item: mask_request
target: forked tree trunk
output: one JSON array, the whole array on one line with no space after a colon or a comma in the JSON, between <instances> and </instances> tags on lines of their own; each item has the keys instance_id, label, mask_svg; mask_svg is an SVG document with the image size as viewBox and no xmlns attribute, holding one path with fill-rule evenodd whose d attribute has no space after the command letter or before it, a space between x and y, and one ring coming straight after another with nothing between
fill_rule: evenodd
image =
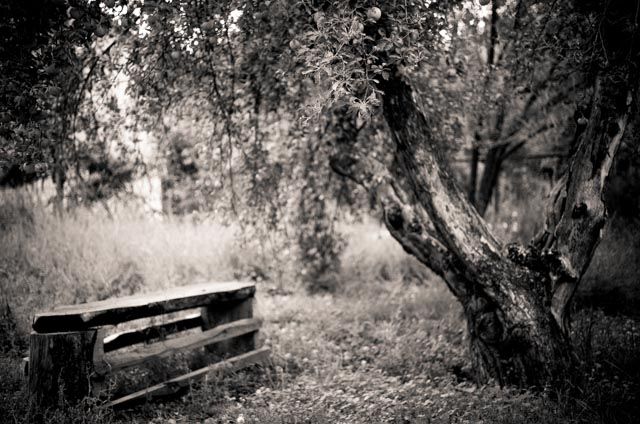
<instances>
[{"instance_id":1,"label":"forked tree trunk","mask_svg":"<svg viewBox=\"0 0 640 424\"><path fill-rule=\"evenodd\" d=\"M463 306L467 320L475 369L481 379L494 378L503 384L542 385L562 376L563 372L571 368L572 356L567 338L547 307L549 282L545 277L525 266L529 255L525 254L518 260L511 260L490 232L482 218L457 186L452 175L445 169L425 118L413 102L411 88L397 76L393 76L381 86L384 93L384 115L397 148L391 178L392 193L387 197L385 210L387 226L396 239L408 250L441 275L447 282ZM435 242L446 258L439 266L434 266L433 253L424 254L425 249L431 250ZM429 220L433 226L432 234L427 236L425 229L429 227Z\"/></svg>"},{"instance_id":2,"label":"forked tree trunk","mask_svg":"<svg viewBox=\"0 0 640 424\"><path fill-rule=\"evenodd\" d=\"M409 253L440 275L463 306L467 320L474 368L480 381L493 378L502 384L542 387L562 379L574 368L574 357L568 337L566 312L573 293L597 245L605 218L602 191L612 160L625 128L630 105L626 87L601 81L597 84L590 126L574 156L570 174L559 182L547 223L547 231L536 241L540 249L515 245L503 246L493 237L486 224L446 169L426 120L414 103L411 88L397 75L393 74L379 86L383 92L383 113L396 149L394 163L382 176L373 163L339 154L332 158L331 165L335 171L378 193L385 213L385 222L390 232ZM625 94L620 101L621 89Z\"/></svg>"},{"instance_id":3,"label":"forked tree trunk","mask_svg":"<svg viewBox=\"0 0 640 424\"><path fill-rule=\"evenodd\" d=\"M379 84L383 99L383 113L395 150L393 163L385 170L380 170L379 163L364 156L338 150L331 159L331 167L337 172L377 194L383 208L386 227L404 249L439 275L463 306L470 336L472 360L479 380L493 378L502 384L543 387L561 380L574 369L575 360L568 334L568 310L574 292L592 257L606 218L603 196L604 186L615 155L626 128L629 115L639 112L633 101L639 94L639 63L631 64L629 58L640 61L640 54L629 55L627 50L637 53L633 43L621 45L618 57L595 78L592 106L587 127L581 135L568 171L553 190L545 230L527 247L514 244L503 247L493 236L486 223L447 170L436 141L425 117L415 103L411 88L395 68ZM370 31L374 36L378 29L373 26ZM635 38L625 37L625 43Z\"/></svg>"},{"instance_id":4,"label":"forked tree trunk","mask_svg":"<svg viewBox=\"0 0 640 424\"><path fill-rule=\"evenodd\" d=\"M599 239L606 217L602 194L611 163L626 127L631 101L628 83L602 77L597 80L589 125L575 154L568 176L561 181L561 187L547 221L547 231L538 242L541 250L513 245L504 248L495 240L483 220L459 188L440 160L436 141L432 137L425 118L413 102L411 88L396 75L381 85L384 95L384 116L397 149L390 180L391 192L386 199L386 220L389 230L404 247L441 275L464 306L472 345L471 350L479 377L492 377L503 383L531 386L551 383L572 368L573 358L567 332L567 310L580 278L586 270ZM439 262L432 260L436 251L446 259ZM433 230L428 234L429 220Z\"/></svg>"}]
</instances>

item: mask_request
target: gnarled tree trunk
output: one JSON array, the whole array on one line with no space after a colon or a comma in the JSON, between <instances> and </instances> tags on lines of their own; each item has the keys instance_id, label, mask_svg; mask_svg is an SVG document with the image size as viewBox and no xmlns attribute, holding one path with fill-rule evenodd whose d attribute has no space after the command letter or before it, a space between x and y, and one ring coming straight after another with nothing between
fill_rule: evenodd
<instances>
[{"instance_id":1,"label":"gnarled tree trunk","mask_svg":"<svg viewBox=\"0 0 640 424\"><path fill-rule=\"evenodd\" d=\"M607 23L601 28L609 48L609 63L593 76L593 96L588 124L580 136L567 173L553 190L545 230L527 247L514 244L504 246L496 240L468 196L460 189L447 169L427 120L415 103L411 88L396 69L392 69L388 77L378 84L383 98L383 113L395 151L393 163L385 170L380 170L377 163L339 150L330 161L334 170L376 193L382 204L387 228L404 249L441 276L463 307L467 320L475 371L480 381L492 377L502 384L542 387L562 379L574 368L575 361L568 334L568 310L574 293L599 241L606 217L603 195L605 183L615 155L626 128L629 114L639 112L635 102L639 93L640 53L636 47L637 32L631 24L632 36ZM632 6L620 0L614 9L624 11Z\"/></svg>"},{"instance_id":2,"label":"gnarled tree trunk","mask_svg":"<svg viewBox=\"0 0 640 424\"><path fill-rule=\"evenodd\" d=\"M425 119L413 103L410 87L396 76L384 83L384 114L397 149L392 176L396 186L401 188L407 201L402 202L399 195L385 208L387 226L396 239L412 253L433 247L434 241L425 241L420 235L430 219L434 229L432 237L439 243L439 251L451 258L443 262L443 269L435 269L445 278L464 307L472 343L472 352L477 371L481 377L493 377L502 383L514 383L520 385L544 385L562 376L572 366L572 355L567 333L567 311L574 292L591 259L605 222L606 212L602 198L605 180L626 126L631 98L627 85L599 78L596 85L589 126L582 139L567 177L563 179L547 223L547 230L538 242L539 249L510 246L505 250L493 237L484 222L456 185L438 157L437 143L429 138L430 133ZM424 262L434 268L432 260Z\"/></svg>"},{"instance_id":3,"label":"gnarled tree trunk","mask_svg":"<svg viewBox=\"0 0 640 424\"><path fill-rule=\"evenodd\" d=\"M413 102L410 87L397 76L393 76L381 86L384 93L384 114L396 147L395 164L391 172L392 185L403 192L402 196L390 196L385 209L387 226L396 239L410 251L422 251L437 241L440 251L449 258L442 269L435 269L447 282L464 307L472 344L471 349L476 370L481 378L494 377L502 384L535 385L545 384L571 368L572 358L568 341L547 305L551 295L549 291L549 278L528 263L536 261L531 252L521 252L515 248L509 255L492 235L481 217L457 186L452 175L443 167L435 140L431 139L427 121ZM433 224L432 241L425 243L420 236L429 221ZM433 263L426 263L433 269Z\"/></svg>"},{"instance_id":4,"label":"gnarled tree trunk","mask_svg":"<svg viewBox=\"0 0 640 424\"><path fill-rule=\"evenodd\" d=\"M386 227L407 251L440 275L463 306L467 319L474 367L480 380L494 378L502 384L539 387L556 382L574 367L574 358L568 336L566 312L576 286L587 266L600 237L606 214L602 200L602 191L612 160L625 128L630 105L627 87L600 79L596 87L590 124L574 156L571 171L559 183L548 219L546 232L536 240L536 247L502 246L492 235L485 222L446 169L426 120L414 103L411 88L395 73L380 86L384 94L383 113L396 149L394 163L383 176L377 174L372 164L338 155L331 160L333 169L371 190L376 190L384 208Z\"/></svg>"}]
</instances>

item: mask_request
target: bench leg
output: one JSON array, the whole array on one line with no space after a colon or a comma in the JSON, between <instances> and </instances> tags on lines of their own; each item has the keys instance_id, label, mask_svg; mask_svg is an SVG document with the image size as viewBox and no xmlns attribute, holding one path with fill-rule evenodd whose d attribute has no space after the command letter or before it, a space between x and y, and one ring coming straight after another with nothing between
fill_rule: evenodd
<instances>
[{"instance_id":1,"label":"bench leg","mask_svg":"<svg viewBox=\"0 0 640 424\"><path fill-rule=\"evenodd\" d=\"M28 376L29 389L32 400L37 407L41 409L59 406L62 402L74 404L91 394L91 379L94 372L94 355L99 332L94 330L87 331L41 334L32 332L30 336L30 350Z\"/></svg>"},{"instance_id":2,"label":"bench leg","mask_svg":"<svg viewBox=\"0 0 640 424\"><path fill-rule=\"evenodd\" d=\"M253 297L251 297L240 301L211 305L207 307L203 307L201 313L203 323L202 327L203 331L210 329L218 325L223 324L241 319L253 317ZM256 343L257 332L253 332L233 339L220 342L210 346L206 349L210 352L221 358L229 357L255 349Z\"/></svg>"}]
</instances>

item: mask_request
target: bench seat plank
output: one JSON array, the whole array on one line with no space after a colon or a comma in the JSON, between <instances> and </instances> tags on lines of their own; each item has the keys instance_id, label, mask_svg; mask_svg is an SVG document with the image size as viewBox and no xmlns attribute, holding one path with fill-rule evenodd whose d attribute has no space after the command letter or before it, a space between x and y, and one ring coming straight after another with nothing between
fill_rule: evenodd
<instances>
[{"instance_id":1,"label":"bench seat plank","mask_svg":"<svg viewBox=\"0 0 640 424\"><path fill-rule=\"evenodd\" d=\"M156 325L145 326L145 328L128 330L108 336L104 340L104 351L105 353L120 349L129 346L141 343L164 339L168 335L195 328L202 326L203 322L200 312Z\"/></svg>"},{"instance_id":2,"label":"bench seat plank","mask_svg":"<svg viewBox=\"0 0 640 424\"><path fill-rule=\"evenodd\" d=\"M175 394L188 387L194 381L200 380L209 377L213 377L228 372L232 372L269 359L270 348L263 347L225 360L194 371L184 375L180 376L112 401L105 405L116 409L127 407L139 402L147 400L152 400L159 397Z\"/></svg>"},{"instance_id":3,"label":"bench seat plank","mask_svg":"<svg viewBox=\"0 0 640 424\"><path fill-rule=\"evenodd\" d=\"M105 364L104 368L97 363L97 368L102 368L106 371L114 372L147 362L168 357L179 352L191 349L194 349L253 332L258 331L261 325L261 320L253 318L239 320L218 326L206 331L187 335L179 338L171 339L141 346L134 350L129 352L119 353L113 353L104 357Z\"/></svg>"},{"instance_id":4,"label":"bench seat plank","mask_svg":"<svg viewBox=\"0 0 640 424\"><path fill-rule=\"evenodd\" d=\"M255 292L255 284L244 282L226 282L222 283L207 283L176 287L159 292L144 294L74 305L55 306L51 311L37 313L34 318L32 328L37 332L44 333L57 332L80 331L98 326L118 324L127 321L213 304L246 299L253 296Z\"/></svg>"}]
</instances>

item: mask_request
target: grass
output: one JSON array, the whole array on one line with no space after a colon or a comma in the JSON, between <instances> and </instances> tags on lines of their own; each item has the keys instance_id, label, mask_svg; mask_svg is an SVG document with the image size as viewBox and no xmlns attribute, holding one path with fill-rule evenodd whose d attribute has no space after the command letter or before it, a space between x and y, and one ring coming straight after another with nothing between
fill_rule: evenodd
<instances>
[{"instance_id":1,"label":"grass","mask_svg":"<svg viewBox=\"0 0 640 424\"><path fill-rule=\"evenodd\" d=\"M628 314L639 315L640 299L640 285L638 281L640 274L640 220L636 217L630 219L614 215L607 223L603 239L595 253L590 266L585 276L579 295L579 301L588 305L599 307L607 311L623 310Z\"/></svg>"},{"instance_id":2,"label":"grass","mask_svg":"<svg viewBox=\"0 0 640 424\"><path fill-rule=\"evenodd\" d=\"M88 301L210 280L226 281L249 276L258 269L267 274L273 271L274 265L267 263L267 252L239 239L237 227L225 226L211 222L192 223L187 221L154 219L132 212L123 214L116 220L109 219L98 211L78 210L62 219L53 216L43 207L19 193L3 192L0 199L0 245L2 249L0 260L0 297L8 301L17 316L20 330L27 331L32 311L54 305Z\"/></svg>"},{"instance_id":3,"label":"grass","mask_svg":"<svg viewBox=\"0 0 640 424\"><path fill-rule=\"evenodd\" d=\"M204 221L197 224L175 220L151 220L132 213L111 220L95 212L83 211L58 219L20 196L4 192L0 207L0 295L9 303L15 326L12 348L0 356L0 414L4 422L95 423L360 423L607 423L637 422L638 382L640 378L640 326L633 319L586 310L578 311L574 328L576 351L583 362L585 385L549 392L537 393L488 385L476 386L457 371L469 364L465 326L460 306L433 275L409 256L372 221L344 227L349 243L342 257L341 286L337 293L309 296L296 283L292 271L296 266L277 256L274 262L262 245L240 241L238 229ZM116 415L93 400L38 416L30 409L20 370L20 340L24 340L32 311L59 303L80 302L210 279L225 280L259 275L267 279L259 282L256 314L264 319L261 342L272 348L272 363L251 368L212 382L195 385L184 397L163 403L148 404Z\"/></svg>"}]
</instances>

